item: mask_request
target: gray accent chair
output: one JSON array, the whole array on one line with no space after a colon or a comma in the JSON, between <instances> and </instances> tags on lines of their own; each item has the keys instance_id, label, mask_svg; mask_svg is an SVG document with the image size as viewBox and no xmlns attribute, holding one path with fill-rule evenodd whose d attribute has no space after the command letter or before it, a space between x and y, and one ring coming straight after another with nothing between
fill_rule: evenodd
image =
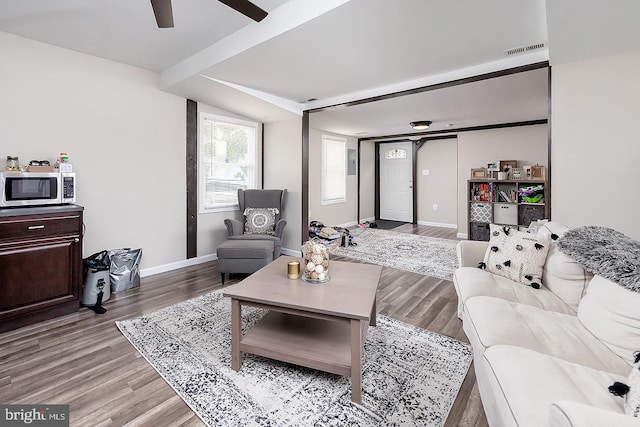
<instances>
[{"instance_id":1,"label":"gray accent chair","mask_svg":"<svg viewBox=\"0 0 640 427\"><path fill-rule=\"evenodd\" d=\"M245 222L234 219L225 219L224 223L228 232L229 240L220 245L218 252L219 269L224 284L224 273L251 273L256 271L267 263L279 257L281 250L283 232L287 221L281 218L285 203L287 190L270 189L266 190L254 189L246 190L238 189L238 199L240 211L243 214L246 208L277 208L279 213L275 218L275 235L257 234L245 234ZM267 257L264 252L267 247L266 243L273 243L273 249L272 256Z\"/></svg>"}]
</instances>

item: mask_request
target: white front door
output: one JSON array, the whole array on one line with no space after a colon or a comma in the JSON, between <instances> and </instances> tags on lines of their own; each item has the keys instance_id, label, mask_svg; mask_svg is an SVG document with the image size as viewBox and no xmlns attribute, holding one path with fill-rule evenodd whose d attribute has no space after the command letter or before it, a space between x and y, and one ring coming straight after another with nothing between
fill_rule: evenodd
<instances>
[{"instance_id":1,"label":"white front door","mask_svg":"<svg viewBox=\"0 0 640 427\"><path fill-rule=\"evenodd\" d=\"M413 222L413 184L412 177L413 151L411 142L401 142L397 143L380 143L380 219L408 222Z\"/></svg>"}]
</instances>

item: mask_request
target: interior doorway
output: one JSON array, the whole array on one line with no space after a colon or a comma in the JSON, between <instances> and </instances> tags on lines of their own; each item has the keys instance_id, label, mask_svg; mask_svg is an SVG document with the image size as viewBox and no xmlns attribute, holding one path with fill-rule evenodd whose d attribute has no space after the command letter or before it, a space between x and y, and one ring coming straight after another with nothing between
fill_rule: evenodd
<instances>
[{"instance_id":1,"label":"interior doorway","mask_svg":"<svg viewBox=\"0 0 640 427\"><path fill-rule=\"evenodd\" d=\"M405 142L383 143L379 144L380 195L380 209L379 219L384 220L407 222L413 222L413 152L412 141Z\"/></svg>"}]
</instances>

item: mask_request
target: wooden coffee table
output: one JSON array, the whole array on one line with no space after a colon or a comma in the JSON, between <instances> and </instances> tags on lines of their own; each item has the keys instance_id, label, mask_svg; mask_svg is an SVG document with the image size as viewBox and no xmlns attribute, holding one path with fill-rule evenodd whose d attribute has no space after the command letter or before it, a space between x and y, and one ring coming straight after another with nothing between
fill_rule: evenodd
<instances>
[{"instance_id":1,"label":"wooden coffee table","mask_svg":"<svg viewBox=\"0 0 640 427\"><path fill-rule=\"evenodd\" d=\"M298 260L303 264L300 258L282 256L241 282L226 289L223 295L232 299L232 369L239 371L242 363L242 352L249 353L328 372L351 377L351 401L361 404L362 388L362 349L368 326L376 325L376 294L382 267L375 265L330 261L329 270L331 280L322 284L313 284L287 278L287 261ZM252 306L270 310L263 319L243 336L241 328L241 306Z\"/></svg>"}]
</instances>

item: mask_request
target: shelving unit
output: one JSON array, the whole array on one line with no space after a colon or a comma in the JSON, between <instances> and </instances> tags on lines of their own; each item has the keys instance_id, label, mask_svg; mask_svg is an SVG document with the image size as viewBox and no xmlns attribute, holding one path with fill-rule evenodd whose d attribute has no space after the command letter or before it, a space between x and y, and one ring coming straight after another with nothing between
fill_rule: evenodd
<instances>
[{"instance_id":1,"label":"shelving unit","mask_svg":"<svg viewBox=\"0 0 640 427\"><path fill-rule=\"evenodd\" d=\"M489 240L489 224L492 223L514 227L521 229L529 226L531 222L540 219L549 218L549 206L545 201L549 199L548 194L549 189L546 180L507 180L485 179L470 179L468 183L468 235L470 240Z\"/></svg>"}]
</instances>

